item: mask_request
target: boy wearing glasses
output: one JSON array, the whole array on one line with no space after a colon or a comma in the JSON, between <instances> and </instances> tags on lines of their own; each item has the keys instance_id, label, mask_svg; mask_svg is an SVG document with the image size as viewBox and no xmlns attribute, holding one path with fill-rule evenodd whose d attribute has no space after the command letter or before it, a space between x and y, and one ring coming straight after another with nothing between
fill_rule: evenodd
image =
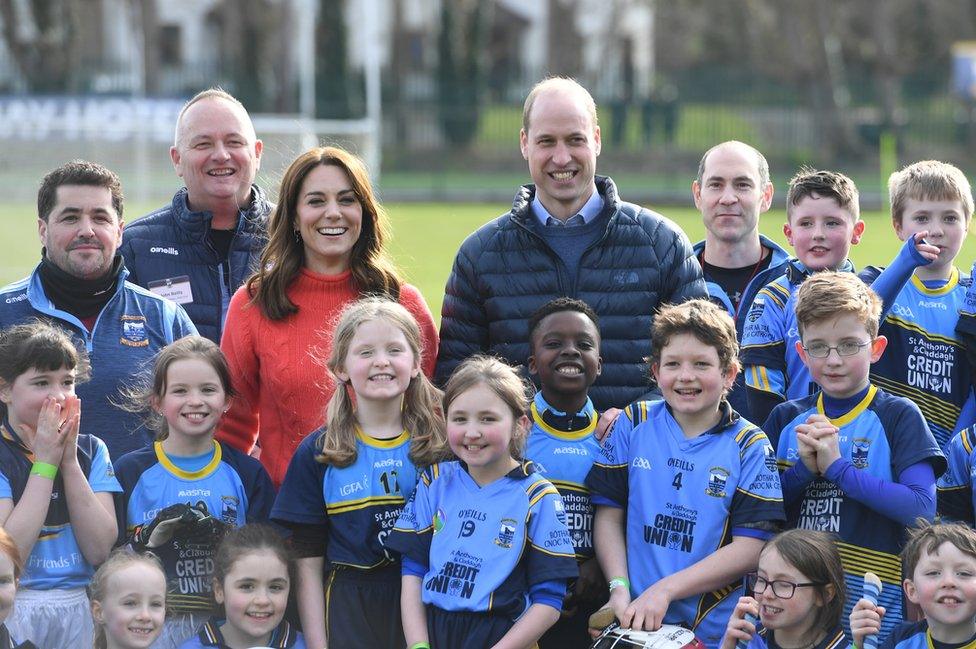
<instances>
[{"instance_id":1,"label":"boy wearing glasses","mask_svg":"<svg viewBox=\"0 0 976 649\"><path fill-rule=\"evenodd\" d=\"M905 529L920 517L931 520L936 513L936 476L945 471L946 462L918 407L907 399L890 395L869 382L870 365L880 358L888 342L878 332L881 304L878 296L852 273L821 272L807 279L797 290L796 316L800 339L795 350L822 391L775 407L764 427L775 447L789 526L836 533L846 579L845 618L863 591L863 576L866 569L878 574L885 587L878 601L888 612L882 627L882 639L902 618L900 552Z\"/></svg>"},{"instance_id":2,"label":"boy wearing glasses","mask_svg":"<svg viewBox=\"0 0 976 649\"><path fill-rule=\"evenodd\" d=\"M687 625L711 649L719 645L729 617L741 592L742 575L756 567L760 551L785 518L773 447L762 430L739 416L725 399L738 371L736 332L732 318L721 306L699 299L660 309L652 333L650 366L665 400L633 402L617 419L587 477L595 512L594 533L597 559L610 584L609 605L623 628L655 631L662 623Z\"/></svg>"}]
</instances>

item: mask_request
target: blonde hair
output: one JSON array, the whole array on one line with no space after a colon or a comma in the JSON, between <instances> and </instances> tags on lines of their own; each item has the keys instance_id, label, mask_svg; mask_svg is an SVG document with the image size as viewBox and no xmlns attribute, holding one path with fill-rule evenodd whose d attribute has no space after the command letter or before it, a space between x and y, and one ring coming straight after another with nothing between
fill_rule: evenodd
<instances>
[{"instance_id":1,"label":"blonde hair","mask_svg":"<svg viewBox=\"0 0 976 649\"><path fill-rule=\"evenodd\" d=\"M704 345L714 348L718 355L720 368L724 373L733 368L739 370L738 352L735 325L731 317L724 309L705 299L695 299L676 305L664 305L655 317L651 335L651 350L648 359L651 365L660 363L662 350L668 345L673 337L684 334L692 335Z\"/></svg>"},{"instance_id":2,"label":"blonde hair","mask_svg":"<svg viewBox=\"0 0 976 649\"><path fill-rule=\"evenodd\" d=\"M403 333L418 365L421 360L423 349L422 338L419 327L410 312L398 303L382 297L368 297L349 304L340 316L331 338L331 350L327 363L328 370L335 379L335 390L327 406L325 429L317 443L317 461L341 468L352 464L357 458L356 433L357 423L351 389L337 376L343 369L356 331L364 323L381 319L396 327ZM403 428L411 435L410 459L416 466L427 466L445 458L447 448L443 415L439 407L440 392L421 371L411 380L403 396L402 415Z\"/></svg>"},{"instance_id":3,"label":"blonde hair","mask_svg":"<svg viewBox=\"0 0 976 649\"><path fill-rule=\"evenodd\" d=\"M901 223L908 200L960 201L964 212L963 217L967 225L975 208L970 184L964 173L953 165L939 161L929 160L917 162L891 174L888 181L888 188L893 222Z\"/></svg>"},{"instance_id":4,"label":"blonde hair","mask_svg":"<svg viewBox=\"0 0 976 649\"><path fill-rule=\"evenodd\" d=\"M443 400L443 410L446 416L452 402L465 392L479 385L484 385L499 397L511 411L514 420L518 421L521 417L526 416L529 406L530 386L515 370L495 357L484 355L475 355L462 362L455 370L446 383ZM519 460L523 459L527 431L523 427L515 426L509 445L509 450L512 457Z\"/></svg>"},{"instance_id":5,"label":"blonde hair","mask_svg":"<svg viewBox=\"0 0 976 649\"><path fill-rule=\"evenodd\" d=\"M831 320L843 315L852 315L861 323L872 338L876 337L878 333L882 303L877 294L853 273L846 272L824 271L811 276L804 281L798 290L795 308L799 332L801 337L805 327L821 322Z\"/></svg>"},{"instance_id":6,"label":"blonde hair","mask_svg":"<svg viewBox=\"0 0 976 649\"><path fill-rule=\"evenodd\" d=\"M156 570L165 578L165 573L159 559L153 553L137 553L125 548L114 550L107 560L99 566L87 587L88 595L92 605L93 617L96 602L100 605L108 597L107 588L109 578L114 574L133 565L141 564ZM107 649L107 640L104 625L95 621L94 626L94 649Z\"/></svg>"}]
</instances>

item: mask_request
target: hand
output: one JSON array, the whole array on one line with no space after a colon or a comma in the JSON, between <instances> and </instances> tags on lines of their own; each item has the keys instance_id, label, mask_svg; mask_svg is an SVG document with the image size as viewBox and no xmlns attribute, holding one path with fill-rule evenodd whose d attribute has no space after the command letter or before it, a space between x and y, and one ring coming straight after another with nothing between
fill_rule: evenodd
<instances>
[{"instance_id":1,"label":"hand","mask_svg":"<svg viewBox=\"0 0 976 649\"><path fill-rule=\"evenodd\" d=\"M936 260L939 254L939 247L926 243L924 239L929 233L926 231L921 231L913 234L916 252L927 261L928 264Z\"/></svg>"},{"instance_id":2,"label":"hand","mask_svg":"<svg viewBox=\"0 0 976 649\"><path fill-rule=\"evenodd\" d=\"M816 448L808 434L801 432L802 424L797 426L797 432L798 452L801 461L812 474L819 475L817 460L817 453Z\"/></svg>"},{"instance_id":3,"label":"hand","mask_svg":"<svg viewBox=\"0 0 976 649\"><path fill-rule=\"evenodd\" d=\"M755 624L744 619L747 612L758 618L759 612L758 602L751 597L744 596L739 598L738 602L729 620L726 632L719 649L734 649L739 641L749 641L756 632Z\"/></svg>"},{"instance_id":4,"label":"hand","mask_svg":"<svg viewBox=\"0 0 976 649\"><path fill-rule=\"evenodd\" d=\"M62 411L63 422L61 428L61 432L64 438L64 444L60 467L63 472L73 465L78 467L77 448L77 442L80 429L80 412L81 402L77 396L70 396L65 399Z\"/></svg>"},{"instance_id":5,"label":"hand","mask_svg":"<svg viewBox=\"0 0 976 649\"><path fill-rule=\"evenodd\" d=\"M830 465L840 457L839 444L839 428L834 425L824 415L816 414L807 418L806 423L796 426L797 438L806 444L816 452L816 467L811 470L821 476Z\"/></svg>"},{"instance_id":6,"label":"hand","mask_svg":"<svg viewBox=\"0 0 976 649\"><path fill-rule=\"evenodd\" d=\"M879 633L881 628L881 621L885 613L885 608L874 604L867 600L862 598L856 604L849 617L851 631L855 647L862 647L864 638L870 635Z\"/></svg>"},{"instance_id":7,"label":"hand","mask_svg":"<svg viewBox=\"0 0 976 649\"><path fill-rule=\"evenodd\" d=\"M131 542L140 549L144 548L155 549L169 542L180 527L197 519L191 507L185 503L177 503L162 509L151 522L136 529Z\"/></svg>"},{"instance_id":8,"label":"hand","mask_svg":"<svg viewBox=\"0 0 976 649\"><path fill-rule=\"evenodd\" d=\"M606 605L590 616L589 627L588 632L592 638L596 638L603 630L607 626L615 620L620 621L631 602L629 588L625 586L619 586L610 591L610 596Z\"/></svg>"},{"instance_id":9,"label":"hand","mask_svg":"<svg viewBox=\"0 0 976 649\"><path fill-rule=\"evenodd\" d=\"M25 440L30 440L30 445L36 461L58 466L61 464L64 453L65 441L65 432L63 431L62 406L54 397L48 397L42 406L37 421L36 428L31 428L27 425L22 426L21 435Z\"/></svg>"},{"instance_id":10,"label":"hand","mask_svg":"<svg viewBox=\"0 0 976 649\"><path fill-rule=\"evenodd\" d=\"M595 432L595 436L598 441L602 442L609 433L618 416L619 416L622 410L618 408L611 407L602 413L598 420Z\"/></svg>"},{"instance_id":11,"label":"hand","mask_svg":"<svg viewBox=\"0 0 976 649\"><path fill-rule=\"evenodd\" d=\"M623 617L618 616L622 627L631 629L652 631L660 628L671 601L670 593L657 582L642 593L634 600L630 604L624 612Z\"/></svg>"}]
</instances>

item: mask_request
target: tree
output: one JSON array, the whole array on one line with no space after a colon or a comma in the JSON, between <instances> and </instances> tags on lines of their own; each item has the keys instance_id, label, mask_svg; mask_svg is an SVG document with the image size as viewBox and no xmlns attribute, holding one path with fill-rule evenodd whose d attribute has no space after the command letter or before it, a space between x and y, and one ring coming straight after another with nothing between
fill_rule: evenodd
<instances>
[{"instance_id":1,"label":"tree","mask_svg":"<svg viewBox=\"0 0 976 649\"><path fill-rule=\"evenodd\" d=\"M64 92L71 87L78 58L78 21L80 9L74 3L45 0L0 0L0 9L3 15L4 36L13 60L19 70L28 90L44 92Z\"/></svg>"},{"instance_id":2,"label":"tree","mask_svg":"<svg viewBox=\"0 0 976 649\"><path fill-rule=\"evenodd\" d=\"M438 92L441 129L446 139L455 146L466 147L472 142L476 134L480 116L480 102L486 91L486 76L484 60L489 20L489 3L475 0L459 0L452 2L445 0L441 5L441 23L438 41Z\"/></svg>"}]
</instances>

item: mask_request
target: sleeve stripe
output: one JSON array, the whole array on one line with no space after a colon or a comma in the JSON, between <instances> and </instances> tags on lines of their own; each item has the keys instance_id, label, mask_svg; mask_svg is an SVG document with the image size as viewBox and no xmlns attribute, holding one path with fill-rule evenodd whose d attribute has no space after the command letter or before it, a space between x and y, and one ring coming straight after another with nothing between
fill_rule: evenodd
<instances>
[{"instance_id":1,"label":"sleeve stripe","mask_svg":"<svg viewBox=\"0 0 976 649\"><path fill-rule=\"evenodd\" d=\"M736 491L749 497L766 502L783 502L782 496L778 498L774 497L765 497L748 491L740 487L736 487Z\"/></svg>"}]
</instances>

